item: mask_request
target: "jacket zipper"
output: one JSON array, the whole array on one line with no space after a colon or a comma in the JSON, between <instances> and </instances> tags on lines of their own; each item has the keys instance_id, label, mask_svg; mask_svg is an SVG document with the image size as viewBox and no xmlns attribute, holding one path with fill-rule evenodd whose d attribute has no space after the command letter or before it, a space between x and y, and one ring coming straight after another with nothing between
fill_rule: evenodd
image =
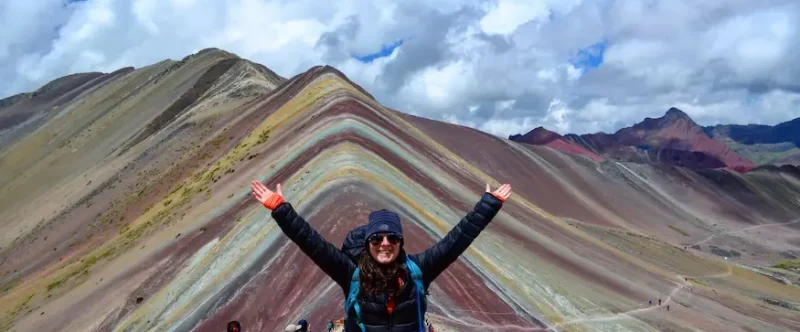
<instances>
[{"instance_id":1,"label":"jacket zipper","mask_svg":"<svg viewBox=\"0 0 800 332\"><path fill-rule=\"evenodd\" d=\"M393 314L394 308L392 308L392 312L390 313L389 314L389 323L388 328L389 326L388 332L391 332L393 329ZM385 303L388 309L388 300L389 296L387 294L385 297L384 295Z\"/></svg>"}]
</instances>

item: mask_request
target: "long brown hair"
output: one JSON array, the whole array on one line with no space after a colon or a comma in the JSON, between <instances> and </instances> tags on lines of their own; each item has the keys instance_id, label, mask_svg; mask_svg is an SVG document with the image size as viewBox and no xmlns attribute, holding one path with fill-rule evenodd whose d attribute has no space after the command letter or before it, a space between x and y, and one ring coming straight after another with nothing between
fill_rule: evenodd
<instances>
[{"instance_id":1,"label":"long brown hair","mask_svg":"<svg viewBox=\"0 0 800 332\"><path fill-rule=\"evenodd\" d=\"M400 289L396 281L399 274L401 257L405 257L405 251L401 248L397 258L390 264L386 266L382 266L377 263L371 255L368 248L366 248L359 259L358 266L360 270L359 279L360 277L360 289L368 294L375 296L385 293L390 294L396 294Z\"/></svg>"}]
</instances>

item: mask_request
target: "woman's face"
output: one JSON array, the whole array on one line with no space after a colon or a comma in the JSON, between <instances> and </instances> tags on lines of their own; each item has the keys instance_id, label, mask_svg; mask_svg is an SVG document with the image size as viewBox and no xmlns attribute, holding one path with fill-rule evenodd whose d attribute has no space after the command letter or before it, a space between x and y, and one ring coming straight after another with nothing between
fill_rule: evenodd
<instances>
[{"instance_id":1,"label":"woman's face","mask_svg":"<svg viewBox=\"0 0 800 332\"><path fill-rule=\"evenodd\" d=\"M387 233L379 233L372 235L369 239L369 251L372 258L380 264L388 264L393 262L399 254L401 237L395 234Z\"/></svg>"}]
</instances>

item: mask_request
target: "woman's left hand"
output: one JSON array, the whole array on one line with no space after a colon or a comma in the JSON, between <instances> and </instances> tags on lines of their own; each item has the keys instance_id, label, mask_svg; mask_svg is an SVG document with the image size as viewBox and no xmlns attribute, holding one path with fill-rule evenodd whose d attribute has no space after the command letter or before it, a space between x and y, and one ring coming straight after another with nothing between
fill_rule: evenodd
<instances>
[{"instance_id":1,"label":"woman's left hand","mask_svg":"<svg viewBox=\"0 0 800 332\"><path fill-rule=\"evenodd\" d=\"M504 184L494 191L491 191L490 185L487 182L486 187L486 192L491 194L503 202L508 199L511 195L511 185L509 184Z\"/></svg>"},{"instance_id":2,"label":"woman's left hand","mask_svg":"<svg viewBox=\"0 0 800 332\"><path fill-rule=\"evenodd\" d=\"M285 201L281 190L281 184L278 182L275 193L265 186L259 181L252 181L251 184L252 194L253 198L258 201L268 209L273 210Z\"/></svg>"}]
</instances>

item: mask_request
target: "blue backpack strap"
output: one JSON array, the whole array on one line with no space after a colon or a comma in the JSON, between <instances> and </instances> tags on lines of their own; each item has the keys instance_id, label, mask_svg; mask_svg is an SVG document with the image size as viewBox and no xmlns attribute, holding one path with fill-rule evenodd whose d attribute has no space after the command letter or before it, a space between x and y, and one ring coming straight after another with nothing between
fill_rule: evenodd
<instances>
[{"instance_id":1,"label":"blue backpack strap","mask_svg":"<svg viewBox=\"0 0 800 332\"><path fill-rule=\"evenodd\" d=\"M419 331L425 332L424 326L423 313L423 300L425 303L426 308L427 306L424 287L422 276L422 273L420 269L417 264L412 261L407 255L406 257L406 264L409 269L411 273L412 280L414 281L416 290L415 294L416 298L417 306L419 327Z\"/></svg>"},{"instance_id":2,"label":"blue backpack strap","mask_svg":"<svg viewBox=\"0 0 800 332\"><path fill-rule=\"evenodd\" d=\"M356 298L359 292L359 279L360 271L357 267L352 275L349 293L344 303L345 307L345 314L349 313L351 307L354 307L356 314L357 323L359 326L362 332L366 332L366 326L362 323L360 307Z\"/></svg>"}]
</instances>

